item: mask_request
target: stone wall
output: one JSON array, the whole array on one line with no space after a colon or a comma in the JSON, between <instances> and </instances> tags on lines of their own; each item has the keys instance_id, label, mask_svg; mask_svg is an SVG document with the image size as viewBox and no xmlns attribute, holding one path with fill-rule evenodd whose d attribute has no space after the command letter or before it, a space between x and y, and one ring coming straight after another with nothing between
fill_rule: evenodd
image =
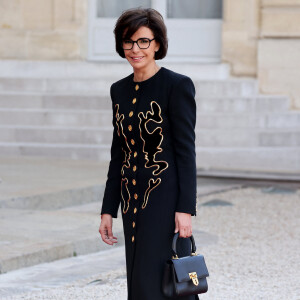
<instances>
[{"instance_id":1,"label":"stone wall","mask_svg":"<svg viewBox=\"0 0 300 300\"><path fill-rule=\"evenodd\" d=\"M290 96L292 100L291 109L300 109L300 86L299 82L300 74L300 0L224 0L224 6L223 41L222 58L224 62L229 62L231 66L232 75L239 76L253 76L258 78L259 84L260 92L267 94L282 94Z\"/></svg>"},{"instance_id":2,"label":"stone wall","mask_svg":"<svg viewBox=\"0 0 300 300\"><path fill-rule=\"evenodd\" d=\"M87 44L85 40L87 24L86 12L87 8L87 0L5 0L0 2L0 57L3 59L20 59L41 60L45 59L49 60L54 59L78 59L85 58Z\"/></svg>"},{"instance_id":3,"label":"stone wall","mask_svg":"<svg viewBox=\"0 0 300 300\"><path fill-rule=\"evenodd\" d=\"M288 94L292 100L292 109L300 109L300 0L262 0L261 13L261 37L258 46L258 76L261 92L266 93Z\"/></svg>"},{"instance_id":4,"label":"stone wall","mask_svg":"<svg viewBox=\"0 0 300 300\"><path fill-rule=\"evenodd\" d=\"M274 94L282 94L290 96L292 100L292 109L300 109L300 0L224 0L222 44L222 61L230 63L233 76L247 76L258 77L260 92ZM77 60L86 59L88 43L87 16L88 0L1 0L0 5L0 59L50 60Z\"/></svg>"},{"instance_id":5,"label":"stone wall","mask_svg":"<svg viewBox=\"0 0 300 300\"><path fill-rule=\"evenodd\" d=\"M257 71L257 48L259 32L259 0L224 0L223 9L223 21L222 44L222 60L225 62L229 62L231 66L232 75L243 75L256 77Z\"/></svg>"}]
</instances>

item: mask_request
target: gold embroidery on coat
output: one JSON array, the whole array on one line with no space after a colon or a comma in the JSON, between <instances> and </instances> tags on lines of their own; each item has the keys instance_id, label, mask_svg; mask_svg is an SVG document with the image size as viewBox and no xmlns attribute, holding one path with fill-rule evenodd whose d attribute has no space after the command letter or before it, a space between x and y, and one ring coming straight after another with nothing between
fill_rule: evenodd
<instances>
[{"instance_id":1,"label":"gold embroidery on coat","mask_svg":"<svg viewBox=\"0 0 300 300\"><path fill-rule=\"evenodd\" d=\"M148 187L145 192L144 197L143 206L142 204L142 208L143 210L146 206L147 205L150 192L155 188L161 183L161 178L157 178L154 182L154 180L152 177L148 182Z\"/></svg>"},{"instance_id":2,"label":"gold embroidery on coat","mask_svg":"<svg viewBox=\"0 0 300 300\"><path fill-rule=\"evenodd\" d=\"M151 101L151 111L147 111L146 115L145 117L143 112L139 112L138 116L140 120L139 126L140 130L140 136L143 141L143 152L145 153L145 157L146 161L145 166L146 168L157 167L152 173L154 175L158 175L168 167L168 163L165 161L155 161L156 154L163 151L160 146L163 140L162 127L158 126L154 131L150 133L147 128L147 123L151 120L157 123L162 123L163 120L161 116L161 109L156 101Z\"/></svg>"},{"instance_id":3,"label":"gold embroidery on coat","mask_svg":"<svg viewBox=\"0 0 300 300\"><path fill-rule=\"evenodd\" d=\"M124 214L127 213L127 212L129 208L129 203L131 198L130 195L129 190L127 184L128 186L128 179L126 178L121 178L121 194L123 201L124 206L123 207L123 212ZM125 182L125 184L127 195L127 202L124 198L123 191L122 187L123 189L123 182Z\"/></svg>"},{"instance_id":4,"label":"gold embroidery on coat","mask_svg":"<svg viewBox=\"0 0 300 300\"><path fill-rule=\"evenodd\" d=\"M115 105L116 109L116 124L118 128L118 135L120 136L121 140L122 149L124 152L125 156L121 170L121 174L124 175L124 167L128 168L129 170L130 166L131 149L128 144L126 135L124 133L122 121L124 120L124 114L119 115L119 105L117 104Z\"/></svg>"},{"instance_id":5,"label":"gold embroidery on coat","mask_svg":"<svg viewBox=\"0 0 300 300\"><path fill-rule=\"evenodd\" d=\"M130 165L131 149L128 144L126 135L124 133L122 121L124 120L124 114L119 115L119 104L115 104L116 110L116 115L115 113L116 119L116 123L118 130L118 136L120 137L121 141L121 147L124 153L124 159L122 163L121 174L123 177L124 173L124 167L129 168L130 168ZM123 200L124 205L123 208L123 213L126 214L129 208L129 203L131 198L129 190L127 184L128 186L128 180L125 176L124 178L121 178L121 196ZM126 192L126 196L127 200L124 199L123 190L122 191L123 186L123 182L125 182Z\"/></svg>"},{"instance_id":6,"label":"gold embroidery on coat","mask_svg":"<svg viewBox=\"0 0 300 300\"><path fill-rule=\"evenodd\" d=\"M145 166L147 168L155 167L155 170L152 171L152 175L156 176L168 168L168 163L165 161L156 161L156 154L163 151L163 150L160 146L163 140L162 127L158 126L150 133L147 128L147 123L152 120L156 123L162 123L163 120L161 116L161 109L159 105L156 101L151 101L151 111L147 111L145 116L143 112L139 112L138 116L140 120L139 126L140 132L140 136L143 141L143 152L145 153L145 157L146 161ZM160 184L161 178L154 179L150 178L148 182L148 187L145 192L144 197L144 201L142 207L144 209L148 202L150 192Z\"/></svg>"}]
</instances>

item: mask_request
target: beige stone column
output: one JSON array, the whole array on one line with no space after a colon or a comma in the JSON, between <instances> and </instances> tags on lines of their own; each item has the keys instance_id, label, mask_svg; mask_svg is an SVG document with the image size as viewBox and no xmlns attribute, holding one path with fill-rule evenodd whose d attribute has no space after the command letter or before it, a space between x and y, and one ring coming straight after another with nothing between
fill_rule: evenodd
<instances>
[{"instance_id":1,"label":"beige stone column","mask_svg":"<svg viewBox=\"0 0 300 300\"><path fill-rule=\"evenodd\" d=\"M261 15L261 36L258 49L258 76L261 92L266 93L272 93L289 95L292 100L292 109L300 109L300 0L262 0Z\"/></svg>"},{"instance_id":2,"label":"beige stone column","mask_svg":"<svg viewBox=\"0 0 300 300\"><path fill-rule=\"evenodd\" d=\"M257 47L259 32L259 0L224 0L223 9L222 47L222 60L229 63L231 65L232 75L247 76L256 76L257 72Z\"/></svg>"}]
</instances>

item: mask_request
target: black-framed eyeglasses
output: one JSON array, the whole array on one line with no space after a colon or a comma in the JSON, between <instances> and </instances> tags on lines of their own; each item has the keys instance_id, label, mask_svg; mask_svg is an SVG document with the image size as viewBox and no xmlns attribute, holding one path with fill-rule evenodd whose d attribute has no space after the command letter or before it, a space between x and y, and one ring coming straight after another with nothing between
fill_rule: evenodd
<instances>
[{"instance_id":1,"label":"black-framed eyeglasses","mask_svg":"<svg viewBox=\"0 0 300 300\"><path fill-rule=\"evenodd\" d=\"M122 48L125 50L131 50L133 47L134 43L138 43L137 44L140 49L145 49L149 48L151 41L152 41L156 38L151 39L147 38L140 38L135 41L128 39L124 39L122 42Z\"/></svg>"}]
</instances>

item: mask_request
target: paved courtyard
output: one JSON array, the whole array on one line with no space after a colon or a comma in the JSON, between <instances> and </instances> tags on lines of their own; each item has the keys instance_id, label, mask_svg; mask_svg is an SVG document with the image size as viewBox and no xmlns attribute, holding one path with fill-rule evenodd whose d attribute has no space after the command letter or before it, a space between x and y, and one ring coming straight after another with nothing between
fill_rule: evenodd
<instances>
[{"instance_id":1,"label":"paved courtyard","mask_svg":"<svg viewBox=\"0 0 300 300\"><path fill-rule=\"evenodd\" d=\"M240 299L300 300L299 280L300 276L300 189L282 187L274 185L261 186L236 187L226 191L213 193L198 197L198 215L193 218L193 233L197 246L197 252L204 255L210 275L208 279L209 291L205 294L201 295L201 299ZM17 299L70 299L74 300L90 299L115 299L126 300L126 279L124 253L124 246L114 247L112 249L42 264L9 272L0 276L0 295L2 300Z\"/></svg>"}]
</instances>

